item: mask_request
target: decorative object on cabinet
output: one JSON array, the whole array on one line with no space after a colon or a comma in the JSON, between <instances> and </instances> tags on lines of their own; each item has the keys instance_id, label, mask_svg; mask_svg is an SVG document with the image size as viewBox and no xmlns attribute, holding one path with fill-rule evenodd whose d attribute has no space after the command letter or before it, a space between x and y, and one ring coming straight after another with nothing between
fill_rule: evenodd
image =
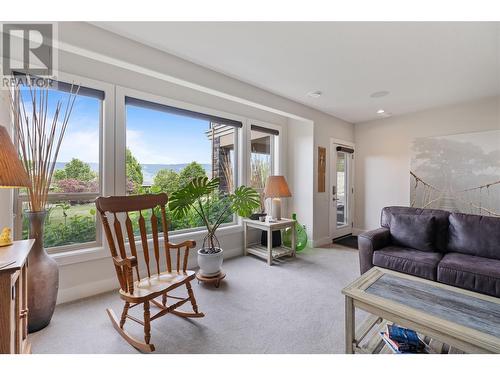
<instances>
[{"instance_id":1,"label":"decorative object on cabinet","mask_svg":"<svg viewBox=\"0 0 500 375\"><path fill-rule=\"evenodd\" d=\"M13 115L13 121L16 138L23 167L29 179L27 187L29 210L25 214L29 223L29 237L36 240L30 255L30 272L28 276L29 299L28 304L30 311L28 325L29 332L35 332L45 327L49 324L53 314L57 297L59 282L59 271L56 263L46 252L43 245L44 233L44 225L49 191L60 148L72 111L80 87L70 85L68 97L64 104L60 99L55 103L54 107L50 106L50 88L31 85L31 81L28 76L23 82L27 85L25 89L16 84L9 96ZM28 100L30 108L26 108L24 100Z\"/></svg>"},{"instance_id":2,"label":"decorative object on cabinet","mask_svg":"<svg viewBox=\"0 0 500 375\"><path fill-rule=\"evenodd\" d=\"M6 227L4 228L3 228L0 234L0 247L11 245L13 242L11 236L11 229L7 227Z\"/></svg>"}]
</instances>

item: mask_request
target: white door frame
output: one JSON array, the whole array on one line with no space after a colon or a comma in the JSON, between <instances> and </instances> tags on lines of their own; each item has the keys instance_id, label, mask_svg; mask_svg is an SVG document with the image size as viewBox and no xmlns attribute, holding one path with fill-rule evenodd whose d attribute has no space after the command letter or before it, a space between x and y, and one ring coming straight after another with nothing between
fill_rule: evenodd
<instances>
[{"instance_id":1,"label":"white door frame","mask_svg":"<svg viewBox=\"0 0 500 375\"><path fill-rule=\"evenodd\" d=\"M330 240L353 232L354 208L354 178L355 172L354 159L351 159L348 175L348 184L350 185L347 209L348 220L349 220L345 230L340 231L336 230L337 214L336 205L334 209L333 200L334 197L332 187L336 182L336 147L337 145L349 147L355 149L355 143L352 142L334 138L330 138L330 151L329 160L330 164L329 171L329 183L328 187L329 195L329 230Z\"/></svg>"}]
</instances>

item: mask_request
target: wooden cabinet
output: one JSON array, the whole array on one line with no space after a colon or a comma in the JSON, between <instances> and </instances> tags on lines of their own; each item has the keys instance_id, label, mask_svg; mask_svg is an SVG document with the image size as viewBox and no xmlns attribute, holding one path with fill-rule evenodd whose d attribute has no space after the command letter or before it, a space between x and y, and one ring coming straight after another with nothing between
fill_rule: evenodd
<instances>
[{"instance_id":1,"label":"wooden cabinet","mask_svg":"<svg viewBox=\"0 0 500 375\"><path fill-rule=\"evenodd\" d=\"M28 339L27 322L28 324L27 289L28 256L34 243L34 240L25 240L21 241L15 241L11 246L0 247L0 353L5 354L12 354L19 353L26 354L31 352L31 348Z\"/></svg>"}]
</instances>

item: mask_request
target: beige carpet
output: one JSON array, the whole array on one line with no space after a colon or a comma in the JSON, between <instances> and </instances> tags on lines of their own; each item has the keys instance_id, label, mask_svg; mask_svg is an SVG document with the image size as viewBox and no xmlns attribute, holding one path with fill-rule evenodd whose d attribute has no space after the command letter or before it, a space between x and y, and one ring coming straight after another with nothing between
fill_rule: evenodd
<instances>
[{"instance_id":1,"label":"beige carpet","mask_svg":"<svg viewBox=\"0 0 500 375\"><path fill-rule=\"evenodd\" d=\"M263 260L251 256L234 258L223 263L228 276L219 289L203 285L193 285L199 308L206 314L205 318L189 320L170 315L160 318L152 323L152 342L156 347L156 353L342 353L344 349L344 300L340 290L359 275L358 255L356 250L338 246L332 248L308 249L298 255L296 259L286 258L284 262L269 267ZM57 306L52 322L46 329L31 335L33 353L138 353L127 344L112 327L105 311L106 307L112 307L118 315L123 304L115 291L82 300ZM125 327L140 338L143 327L129 320Z\"/></svg>"}]
</instances>

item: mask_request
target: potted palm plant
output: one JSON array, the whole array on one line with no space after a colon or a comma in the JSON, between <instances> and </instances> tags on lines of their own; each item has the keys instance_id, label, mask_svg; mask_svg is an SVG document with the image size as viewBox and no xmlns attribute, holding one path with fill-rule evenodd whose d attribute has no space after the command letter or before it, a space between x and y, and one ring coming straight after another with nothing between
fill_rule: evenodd
<instances>
[{"instance_id":1,"label":"potted palm plant","mask_svg":"<svg viewBox=\"0 0 500 375\"><path fill-rule=\"evenodd\" d=\"M219 192L219 178L208 179L207 177L199 177L194 179L184 187L171 195L168 206L174 219L183 219L193 211L197 214L207 229L207 233L203 241L202 247L198 251L198 263L202 276L213 276L219 274L223 260L223 251L217 238L216 233L218 229L231 215L236 214L243 217L247 217L252 214L253 210L261 205L259 195L254 189L245 186L241 186L235 189L234 193L223 193Z\"/></svg>"}]
</instances>

